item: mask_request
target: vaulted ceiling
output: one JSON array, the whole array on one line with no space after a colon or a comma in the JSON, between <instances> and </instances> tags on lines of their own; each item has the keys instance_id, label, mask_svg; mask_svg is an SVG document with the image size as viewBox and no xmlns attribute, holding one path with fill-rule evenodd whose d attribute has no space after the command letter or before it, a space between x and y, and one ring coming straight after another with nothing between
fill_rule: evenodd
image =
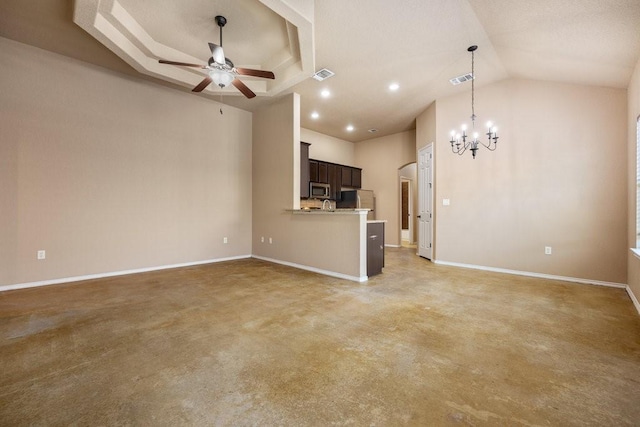
<instances>
[{"instance_id":1,"label":"vaulted ceiling","mask_svg":"<svg viewBox=\"0 0 640 427\"><path fill-rule=\"evenodd\" d=\"M151 80L187 92L203 78L202 71L158 64L157 58L205 64L210 54L206 42L219 43L219 30L213 18L222 14L229 20L223 31L225 53L238 66L274 70L277 80L270 82L248 77L245 81L259 96L247 100L234 88L209 88L199 95L252 111L293 90L301 95L302 127L354 142L414 128L416 116L438 98L470 90L470 84L450 85L449 79L472 71L467 46L478 45L475 68L477 87L508 78L523 78L619 88L626 88L640 53L640 0L418 0L315 0L235 0L31 0L3 0L0 4L0 36L5 37L120 72ZM322 82L310 78L315 70L328 67L336 75ZM326 88L332 93L326 98L319 93ZM388 88L392 82L399 86L395 92ZM345 129L349 123L355 128L350 132Z\"/></svg>"}]
</instances>

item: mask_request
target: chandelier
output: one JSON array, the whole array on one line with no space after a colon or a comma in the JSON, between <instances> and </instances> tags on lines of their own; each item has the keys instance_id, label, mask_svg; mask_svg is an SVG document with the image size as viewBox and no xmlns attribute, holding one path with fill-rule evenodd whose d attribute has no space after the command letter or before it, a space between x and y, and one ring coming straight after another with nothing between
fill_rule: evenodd
<instances>
[{"instance_id":1,"label":"chandelier","mask_svg":"<svg viewBox=\"0 0 640 427\"><path fill-rule=\"evenodd\" d=\"M471 100L471 111L472 109L470 135L467 134L467 124L461 125L461 133L454 130L451 133L451 144L452 152L461 155L470 150L474 159L475 159L479 144L491 151L495 151L497 147L497 128L491 122L487 122L487 130L486 134L488 138L488 144L486 144L479 139L479 134L475 129L475 122L476 118L474 106L475 98L475 86L474 53L477 49L476 45L468 47L467 51L472 53L472 66L471 81L472 85Z\"/></svg>"}]
</instances>

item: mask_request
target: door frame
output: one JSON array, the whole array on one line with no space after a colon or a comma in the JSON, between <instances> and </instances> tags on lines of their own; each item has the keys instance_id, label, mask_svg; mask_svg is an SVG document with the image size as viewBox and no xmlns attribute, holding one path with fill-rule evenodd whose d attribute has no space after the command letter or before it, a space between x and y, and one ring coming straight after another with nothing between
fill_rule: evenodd
<instances>
[{"instance_id":1,"label":"door frame","mask_svg":"<svg viewBox=\"0 0 640 427\"><path fill-rule=\"evenodd\" d=\"M413 195L414 185L413 179L402 176L400 176L400 183L401 187L400 191L401 197L401 205L402 203L402 184L407 181L408 185L408 212L409 216L408 223L409 245L413 245L416 241L414 231L414 210L413 208L414 204ZM402 218L400 218L400 241L402 245Z\"/></svg>"}]
</instances>

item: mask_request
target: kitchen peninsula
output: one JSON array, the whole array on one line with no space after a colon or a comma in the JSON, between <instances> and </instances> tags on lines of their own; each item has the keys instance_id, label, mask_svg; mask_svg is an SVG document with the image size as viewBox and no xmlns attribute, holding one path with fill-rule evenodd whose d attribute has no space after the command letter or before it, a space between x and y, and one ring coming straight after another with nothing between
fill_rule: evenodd
<instances>
[{"instance_id":1,"label":"kitchen peninsula","mask_svg":"<svg viewBox=\"0 0 640 427\"><path fill-rule=\"evenodd\" d=\"M358 217L360 249L360 253L359 260L362 268L363 259L366 267L366 278L362 277L361 282L367 278L381 273L384 266L384 229L386 220L367 220L367 215L370 210L366 209L339 208L334 209L300 208L302 209L287 209L286 211L294 215L313 216L348 216L352 217L355 215Z\"/></svg>"},{"instance_id":2,"label":"kitchen peninsula","mask_svg":"<svg viewBox=\"0 0 640 427\"><path fill-rule=\"evenodd\" d=\"M358 241L353 243L358 247L358 254L357 258L360 265L359 281L365 280L369 277L381 273L384 266L384 229L386 220L375 220L373 191L367 190L361 190L362 174L362 169L357 167L309 158L310 143L300 142L300 209L286 209L294 215L303 215L316 224L309 224L309 229L316 230L322 220L330 218L334 221L352 222L355 214L358 231L355 236ZM340 236L340 240L348 247L347 236ZM321 237L317 236L314 242Z\"/></svg>"}]
</instances>

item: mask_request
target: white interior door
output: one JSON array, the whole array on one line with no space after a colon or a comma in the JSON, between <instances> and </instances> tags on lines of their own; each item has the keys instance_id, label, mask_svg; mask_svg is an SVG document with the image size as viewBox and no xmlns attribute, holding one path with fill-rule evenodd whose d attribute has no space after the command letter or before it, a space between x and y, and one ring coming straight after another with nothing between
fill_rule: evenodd
<instances>
[{"instance_id":1,"label":"white interior door","mask_svg":"<svg viewBox=\"0 0 640 427\"><path fill-rule=\"evenodd\" d=\"M418 255L431 260L432 258L432 221L433 217L432 213L433 199L433 170L432 166L433 156L433 144L430 144L418 151L418 202L419 206L418 213L418 225L419 229L418 244Z\"/></svg>"}]
</instances>

